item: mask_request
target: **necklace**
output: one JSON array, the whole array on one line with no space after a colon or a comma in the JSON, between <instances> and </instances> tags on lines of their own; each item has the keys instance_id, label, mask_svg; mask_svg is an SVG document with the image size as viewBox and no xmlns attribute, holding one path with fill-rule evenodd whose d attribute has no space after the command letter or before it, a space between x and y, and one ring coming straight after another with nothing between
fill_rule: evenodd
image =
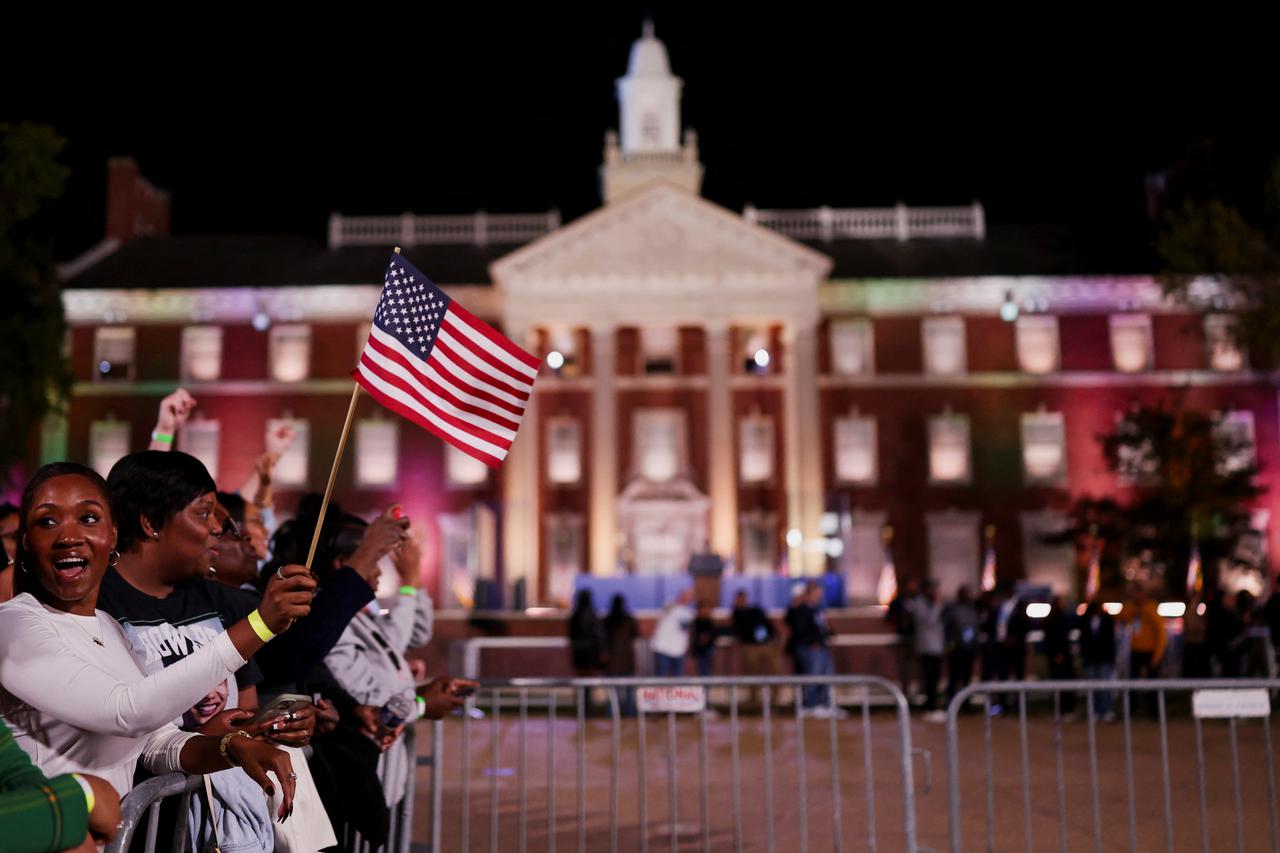
<instances>
[{"instance_id":1,"label":"necklace","mask_svg":"<svg viewBox=\"0 0 1280 853\"><path fill-rule=\"evenodd\" d=\"M95 610L94 618L98 628L99 636L95 636L92 631L86 628L78 617L74 619L75 624L98 646L105 648L105 643L102 634L102 627L100 619L100 613Z\"/></svg>"}]
</instances>

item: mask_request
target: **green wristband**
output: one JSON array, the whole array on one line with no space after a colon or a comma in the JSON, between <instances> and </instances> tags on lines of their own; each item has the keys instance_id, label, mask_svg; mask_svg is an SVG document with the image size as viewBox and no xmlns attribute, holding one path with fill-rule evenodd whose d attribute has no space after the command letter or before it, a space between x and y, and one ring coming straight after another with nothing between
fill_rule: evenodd
<instances>
[{"instance_id":1,"label":"green wristband","mask_svg":"<svg viewBox=\"0 0 1280 853\"><path fill-rule=\"evenodd\" d=\"M161 432L158 430L153 430L151 437L153 441L157 441L166 444L172 444L175 438L174 434Z\"/></svg>"},{"instance_id":2,"label":"green wristband","mask_svg":"<svg viewBox=\"0 0 1280 853\"><path fill-rule=\"evenodd\" d=\"M399 594L405 596L411 597L416 596L417 591L416 587L409 585L403 585L399 587Z\"/></svg>"}]
</instances>

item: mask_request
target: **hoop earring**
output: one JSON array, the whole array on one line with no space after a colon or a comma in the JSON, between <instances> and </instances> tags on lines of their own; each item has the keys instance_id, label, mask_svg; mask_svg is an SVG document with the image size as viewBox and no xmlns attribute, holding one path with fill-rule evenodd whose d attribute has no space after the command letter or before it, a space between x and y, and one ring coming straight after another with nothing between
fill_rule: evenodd
<instances>
[{"instance_id":1,"label":"hoop earring","mask_svg":"<svg viewBox=\"0 0 1280 853\"><path fill-rule=\"evenodd\" d=\"M118 564L121 558L120 554L117 549L112 549L109 553L107 564L107 568L115 568Z\"/></svg>"}]
</instances>

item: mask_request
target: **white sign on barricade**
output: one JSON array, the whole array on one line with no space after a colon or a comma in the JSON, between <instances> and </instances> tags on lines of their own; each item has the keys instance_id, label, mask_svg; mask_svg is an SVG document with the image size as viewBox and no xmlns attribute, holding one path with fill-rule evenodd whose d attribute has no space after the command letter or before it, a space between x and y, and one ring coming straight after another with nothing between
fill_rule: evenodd
<instances>
[{"instance_id":1,"label":"white sign on barricade","mask_svg":"<svg viewBox=\"0 0 1280 853\"><path fill-rule=\"evenodd\" d=\"M664 686L640 687L636 690L638 707L645 713L663 713L667 712L686 713L701 713L706 707L706 694L703 686Z\"/></svg>"},{"instance_id":2,"label":"white sign on barricade","mask_svg":"<svg viewBox=\"0 0 1280 853\"><path fill-rule=\"evenodd\" d=\"M1206 689L1194 691L1192 699L1193 713L1197 718L1231 718L1266 717L1271 714L1270 699L1268 689Z\"/></svg>"}]
</instances>

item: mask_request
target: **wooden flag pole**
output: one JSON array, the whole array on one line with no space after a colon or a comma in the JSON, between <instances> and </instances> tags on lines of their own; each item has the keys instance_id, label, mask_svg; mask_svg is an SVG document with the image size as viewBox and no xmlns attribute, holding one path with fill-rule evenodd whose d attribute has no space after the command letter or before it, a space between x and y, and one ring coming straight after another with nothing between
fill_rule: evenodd
<instances>
[{"instance_id":1,"label":"wooden flag pole","mask_svg":"<svg viewBox=\"0 0 1280 853\"><path fill-rule=\"evenodd\" d=\"M360 383L355 383L346 416L340 436L331 470L306 560L306 568L310 571L317 548L323 524L330 501L340 464L346 445L361 389ZM397 254L401 254L401 249L397 246L394 250Z\"/></svg>"}]
</instances>

